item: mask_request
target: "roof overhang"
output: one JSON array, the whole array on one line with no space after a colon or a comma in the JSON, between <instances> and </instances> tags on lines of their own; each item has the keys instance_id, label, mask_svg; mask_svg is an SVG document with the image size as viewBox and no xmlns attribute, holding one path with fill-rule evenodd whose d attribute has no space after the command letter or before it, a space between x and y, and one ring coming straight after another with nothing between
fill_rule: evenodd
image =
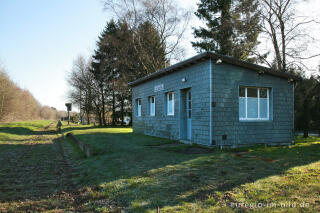
<instances>
[{"instance_id":1,"label":"roof overhang","mask_svg":"<svg viewBox=\"0 0 320 213\"><path fill-rule=\"evenodd\" d=\"M166 68L160 70L151 74L141 78L129 83L129 87L130 85L132 87L145 82L152 79L160 77L181 69L188 67L206 60L211 59L214 61L220 60L223 62L221 63L226 63L250 69L259 73L266 73L277 77L284 78L288 79L288 81L296 81L301 79L301 78L295 75L281 71L269 68L251 63L231 57L217 54L212 52L204 52L181 62L175 64Z\"/></svg>"}]
</instances>

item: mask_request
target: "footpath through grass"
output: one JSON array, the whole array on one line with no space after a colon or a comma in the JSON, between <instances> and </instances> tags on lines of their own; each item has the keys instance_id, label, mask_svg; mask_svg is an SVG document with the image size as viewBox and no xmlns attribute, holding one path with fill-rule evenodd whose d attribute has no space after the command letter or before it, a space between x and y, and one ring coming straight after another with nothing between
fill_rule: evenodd
<instances>
[{"instance_id":1,"label":"footpath through grass","mask_svg":"<svg viewBox=\"0 0 320 213\"><path fill-rule=\"evenodd\" d=\"M298 137L295 145L288 147L253 147L234 150L215 150L194 146L189 146L172 141L143 135L133 134L131 128L96 128L89 126L75 126L71 127L64 127L65 132L71 131L83 142L90 144L93 149L94 156L87 158L67 139L64 146L74 150L73 159L78 174L74 181L82 188L80 209L87 211L116 212L120 209L130 212L156 212L159 208L161 212L242 212L246 211L263 212L315 212L320 211L320 139L313 137L306 139Z\"/></svg>"},{"instance_id":2,"label":"footpath through grass","mask_svg":"<svg viewBox=\"0 0 320 213\"><path fill-rule=\"evenodd\" d=\"M69 179L71 179L70 172L67 171L68 167L61 151L61 146L58 141L58 136L55 130L55 123L52 121L33 121L31 122L24 122L4 124L0 124L0 212L35 212L50 211L57 212L62 209L73 209L72 200L62 196L64 191L69 191L71 187Z\"/></svg>"},{"instance_id":3,"label":"footpath through grass","mask_svg":"<svg viewBox=\"0 0 320 213\"><path fill-rule=\"evenodd\" d=\"M55 133L55 125L45 128L52 121L38 121L6 124L0 125L0 212L129 212L270 212L320 212L320 139L313 137L306 139L298 137L295 145L288 147L253 147L234 150L215 150L197 146L189 146L173 141L136 134L129 128L102 128L78 125L63 126L64 133L73 132L78 138L92 147L94 156L86 158L76 145L67 138L63 139Z\"/></svg>"}]
</instances>

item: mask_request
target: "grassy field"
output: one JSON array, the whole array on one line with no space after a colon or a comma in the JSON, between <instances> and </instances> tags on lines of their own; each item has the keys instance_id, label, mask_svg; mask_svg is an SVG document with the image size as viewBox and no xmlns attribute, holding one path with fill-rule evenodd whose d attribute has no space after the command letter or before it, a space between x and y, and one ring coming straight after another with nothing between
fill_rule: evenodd
<instances>
[{"instance_id":1,"label":"grassy field","mask_svg":"<svg viewBox=\"0 0 320 213\"><path fill-rule=\"evenodd\" d=\"M130 128L109 128L109 129L81 127L73 129L65 129L65 131L71 131L81 140L91 145L94 151L95 156L86 159L79 151L74 160L78 165L76 170L82 172L76 180L77 184L86 186L86 202L82 203L84 208L95 211L110 211L119 207L130 212L155 212L159 208L161 212L240 212L252 210L258 212L301 212L309 212L320 211L320 139L312 137L307 139L297 138L295 145L288 147L255 147L233 150L213 150L195 146L189 146L168 140L134 134ZM70 140L66 145L71 146Z\"/></svg>"},{"instance_id":2,"label":"grassy field","mask_svg":"<svg viewBox=\"0 0 320 213\"><path fill-rule=\"evenodd\" d=\"M72 185L69 180L70 178L70 172L66 171L68 168L64 157L61 152L62 148L55 130L55 126L53 121L33 121L31 122L24 122L5 124L0 124L0 212L36 212L46 210L52 210L59 209L61 204L59 204L62 192L70 190Z\"/></svg>"},{"instance_id":3,"label":"grassy field","mask_svg":"<svg viewBox=\"0 0 320 213\"><path fill-rule=\"evenodd\" d=\"M93 155L87 159L77 146L67 138L63 140L53 132L53 127L43 128L51 122L36 122L5 125L0 125L0 164L5 166L0 168L0 211L14 212L27 210L36 211L61 212L69 211L90 212L245 212L320 212L320 138L311 137L307 139L297 138L295 145L288 147L254 147L231 150L217 150L196 146L191 146L168 140L136 134L129 128L97 128L90 126L63 126L64 133L71 132L78 138L92 147ZM26 179L28 184L22 184Z\"/></svg>"}]
</instances>

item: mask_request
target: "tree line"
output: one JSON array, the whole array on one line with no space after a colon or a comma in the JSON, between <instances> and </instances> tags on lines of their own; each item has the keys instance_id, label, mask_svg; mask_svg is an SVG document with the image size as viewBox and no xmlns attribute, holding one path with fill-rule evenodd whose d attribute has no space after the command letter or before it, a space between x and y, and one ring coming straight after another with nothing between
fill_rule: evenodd
<instances>
[{"instance_id":1,"label":"tree line","mask_svg":"<svg viewBox=\"0 0 320 213\"><path fill-rule=\"evenodd\" d=\"M301 77L301 81L296 82L295 87L295 130L304 130L304 136L307 137L309 130L316 130L320 132L320 68L312 70L308 63L308 59L315 58L320 56L320 52L311 53L308 48L310 44L315 45L320 41L311 36L308 29L319 26L319 21L307 16L298 15L295 9L299 2L295 0L201 0L195 13L197 17L205 22L205 27L194 28L194 34L196 41L191 42L193 46L198 52L207 51L211 51L251 62L264 64L279 71L293 73ZM270 48L263 50L257 47L262 42L270 44ZM309 76L305 73L309 70Z\"/></svg>"},{"instance_id":2,"label":"tree line","mask_svg":"<svg viewBox=\"0 0 320 213\"><path fill-rule=\"evenodd\" d=\"M59 112L55 109L51 107L45 106L41 106L41 105L28 90L22 89L15 83L13 82L3 68L0 68L0 122L8 122L30 120L46 119L49 120L56 119L62 115L63 117L63 112Z\"/></svg>"},{"instance_id":3,"label":"tree line","mask_svg":"<svg viewBox=\"0 0 320 213\"><path fill-rule=\"evenodd\" d=\"M106 10L114 14L115 19L110 20L98 38L97 47L90 59L78 58L68 79L70 87L69 98L80 107L82 116L86 116L89 123L90 115L96 118L100 125L123 123L124 116L130 116L132 110L131 91L127 83L166 67L173 62L183 58L183 49L180 44L187 27L190 14L178 7L174 0L124 0L120 1L106 0L104 6ZM313 53L309 52L308 44L319 42L308 33L309 26L318 25L318 21L308 17L298 15L295 10L299 2L295 0L201 0L195 13L196 17L203 22L203 26L192 27L194 38L191 44L198 52L211 51L254 63L259 63L283 72L290 72L300 76L302 80L296 83L295 102L296 129L319 129L320 112L319 103L319 70L314 70L314 75L305 75L306 71L310 71L308 59L318 57L320 53ZM261 48L261 44L270 44L267 49Z\"/></svg>"},{"instance_id":4,"label":"tree line","mask_svg":"<svg viewBox=\"0 0 320 213\"><path fill-rule=\"evenodd\" d=\"M126 22L110 20L98 39L98 47L95 51L91 59L87 60L80 55L74 63L73 69L68 79L69 85L73 86L69 94L70 99L79 106L81 110L80 117L85 117L88 122L90 122L90 114L94 114L100 125L105 125L110 124L114 125L118 122L123 123L125 116L131 116L131 92L128 83L138 78L142 77L165 67L168 62L165 56L165 46L161 44L159 36L153 25L147 21L140 24L137 29L130 29Z\"/></svg>"},{"instance_id":5,"label":"tree line","mask_svg":"<svg viewBox=\"0 0 320 213\"><path fill-rule=\"evenodd\" d=\"M67 79L71 89L68 93L69 99L79 107L81 120L86 119L90 124L90 115L94 115L94 119L101 125L107 125L124 124L124 120L125 116L132 117L132 109L131 90L127 83L152 73L169 65L171 60L179 58L181 51L179 44L180 40L185 28L185 24L188 20L188 13L183 13L180 18L176 16L181 13L178 6L174 5L172 1L163 0L151 1L153 0L141 1L137 1L131 0L122 4L111 1L106 1L105 6L111 10L117 15L118 19L108 21L106 26L98 38L97 47L91 57L87 60L81 56L76 59L72 69Z\"/></svg>"}]
</instances>

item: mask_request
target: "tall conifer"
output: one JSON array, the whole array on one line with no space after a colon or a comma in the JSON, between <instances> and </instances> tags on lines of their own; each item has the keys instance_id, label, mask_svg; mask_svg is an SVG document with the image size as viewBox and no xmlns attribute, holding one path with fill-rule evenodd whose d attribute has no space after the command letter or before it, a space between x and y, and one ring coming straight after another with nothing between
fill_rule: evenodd
<instances>
[{"instance_id":1,"label":"tall conifer","mask_svg":"<svg viewBox=\"0 0 320 213\"><path fill-rule=\"evenodd\" d=\"M231 56L243 60L256 61L252 54L258 44L258 40L257 40L260 30L260 21L257 0L201 0L195 13L197 17L205 22L205 27L194 28L194 34L195 38L200 40L191 43L198 52L207 51L212 51L216 53Z\"/></svg>"}]
</instances>

